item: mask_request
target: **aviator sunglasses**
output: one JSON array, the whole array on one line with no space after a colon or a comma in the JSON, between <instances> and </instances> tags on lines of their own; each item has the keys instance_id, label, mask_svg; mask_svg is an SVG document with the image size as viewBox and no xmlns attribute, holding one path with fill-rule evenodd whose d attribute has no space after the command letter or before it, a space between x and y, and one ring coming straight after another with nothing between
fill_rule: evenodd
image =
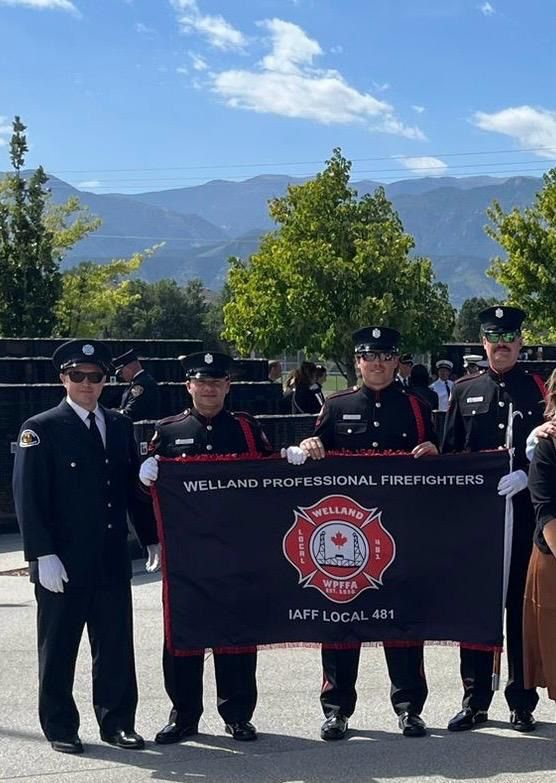
<instances>
[{"instance_id":1,"label":"aviator sunglasses","mask_svg":"<svg viewBox=\"0 0 556 783\"><path fill-rule=\"evenodd\" d=\"M82 383L86 379L93 384L98 384L104 379L105 375L103 372L99 371L85 372L77 370L71 370L67 372L67 374L73 383Z\"/></svg>"},{"instance_id":2,"label":"aviator sunglasses","mask_svg":"<svg viewBox=\"0 0 556 783\"><path fill-rule=\"evenodd\" d=\"M515 341L520 335L520 330L513 330L515 331L501 332L486 332L484 335L487 341L492 344L496 344L500 342L511 343Z\"/></svg>"},{"instance_id":3,"label":"aviator sunglasses","mask_svg":"<svg viewBox=\"0 0 556 783\"><path fill-rule=\"evenodd\" d=\"M365 351L358 354L358 356L367 362L372 362L376 361L387 362L394 360L394 354L391 352L383 352Z\"/></svg>"}]
</instances>

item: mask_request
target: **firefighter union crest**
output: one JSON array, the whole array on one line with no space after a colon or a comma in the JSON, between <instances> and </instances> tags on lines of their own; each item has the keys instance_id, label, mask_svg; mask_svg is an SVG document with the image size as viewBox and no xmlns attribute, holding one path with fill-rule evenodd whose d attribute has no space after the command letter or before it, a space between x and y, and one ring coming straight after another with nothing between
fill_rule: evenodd
<instances>
[{"instance_id":1,"label":"firefighter union crest","mask_svg":"<svg viewBox=\"0 0 556 783\"><path fill-rule=\"evenodd\" d=\"M335 603L348 603L367 589L378 589L382 584L383 574L395 558L396 546L393 538L381 523L381 510L365 508L351 498L343 495L332 495L319 500L315 505L294 509L295 520L283 539L283 549L285 557L298 571L300 584L306 587L314 587Z\"/></svg>"}]
</instances>

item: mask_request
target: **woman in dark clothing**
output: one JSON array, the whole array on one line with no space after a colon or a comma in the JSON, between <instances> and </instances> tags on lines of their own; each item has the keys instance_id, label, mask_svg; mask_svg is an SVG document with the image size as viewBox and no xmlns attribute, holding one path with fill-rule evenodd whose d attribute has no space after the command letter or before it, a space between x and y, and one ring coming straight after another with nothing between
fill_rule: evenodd
<instances>
[{"instance_id":1,"label":"woman in dark clothing","mask_svg":"<svg viewBox=\"0 0 556 783\"><path fill-rule=\"evenodd\" d=\"M316 381L316 365L312 362L308 361L304 361L299 368L295 370L293 381L293 386L292 405L291 412L294 414L314 414L319 413L324 401L320 385Z\"/></svg>"},{"instance_id":2,"label":"woman in dark clothing","mask_svg":"<svg viewBox=\"0 0 556 783\"><path fill-rule=\"evenodd\" d=\"M429 387L430 379L427 368L421 364L414 364L411 371L409 387L411 391L430 406L432 410L438 410L439 401L437 393Z\"/></svg>"},{"instance_id":3,"label":"woman in dark clothing","mask_svg":"<svg viewBox=\"0 0 556 783\"><path fill-rule=\"evenodd\" d=\"M549 699L556 700L556 446L554 437L539 437L535 448L529 473L529 489L535 510L536 522L533 547L528 570L524 602L524 675L526 688L547 687ZM552 373L547 385L547 400L545 412L546 419L554 423L556 419L556 372Z\"/></svg>"}]
</instances>

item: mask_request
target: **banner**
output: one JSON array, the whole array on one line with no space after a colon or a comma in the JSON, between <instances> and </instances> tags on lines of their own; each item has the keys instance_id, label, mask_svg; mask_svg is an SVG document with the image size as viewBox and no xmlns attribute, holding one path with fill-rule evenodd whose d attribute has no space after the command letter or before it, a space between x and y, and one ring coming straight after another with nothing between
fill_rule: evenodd
<instances>
[{"instance_id":1,"label":"banner","mask_svg":"<svg viewBox=\"0 0 556 783\"><path fill-rule=\"evenodd\" d=\"M504 561L505 502L496 489L500 477L508 471L508 452L504 451L416 458L406 455L341 455L295 467L275 458L248 460L226 457L161 460L158 480L153 493L163 552L163 598L167 646L174 655L187 655L210 647L236 652L251 646L319 642L348 647L359 643L385 641L407 644L418 640L457 641L494 649L502 644L503 567Z\"/></svg>"}]
</instances>

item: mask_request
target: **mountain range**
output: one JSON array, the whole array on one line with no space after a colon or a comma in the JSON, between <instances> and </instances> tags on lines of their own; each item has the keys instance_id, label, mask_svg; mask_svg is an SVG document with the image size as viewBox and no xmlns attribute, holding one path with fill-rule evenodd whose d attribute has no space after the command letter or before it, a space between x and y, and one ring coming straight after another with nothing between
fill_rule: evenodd
<instances>
[{"instance_id":1,"label":"mountain range","mask_svg":"<svg viewBox=\"0 0 556 783\"><path fill-rule=\"evenodd\" d=\"M74 195L103 221L100 229L76 245L64 259L64 269L84 260L103 262L128 255L160 242L166 243L142 265L140 276L150 281L171 277L182 283L193 277L200 277L208 288L219 289L225 281L228 258L233 255L245 258L256 251L261 234L275 227L267 211L267 200L285 194L288 184L298 184L307 180L284 175L262 175L240 182L214 180L198 186L133 194L98 194L79 190L53 176L49 181L53 202L59 203ZM531 205L542 184L542 179L527 177L496 178L484 176L463 178L445 177L401 180L384 186L407 231L416 238L415 254L432 258L438 279L448 284L452 301L458 307L467 297L498 295L501 289L484 274L492 257L500 253L500 248L485 234L486 208L496 198L505 210ZM374 191L380 183L365 180L351 183L360 196Z\"/></svg>"}]
</instances>

